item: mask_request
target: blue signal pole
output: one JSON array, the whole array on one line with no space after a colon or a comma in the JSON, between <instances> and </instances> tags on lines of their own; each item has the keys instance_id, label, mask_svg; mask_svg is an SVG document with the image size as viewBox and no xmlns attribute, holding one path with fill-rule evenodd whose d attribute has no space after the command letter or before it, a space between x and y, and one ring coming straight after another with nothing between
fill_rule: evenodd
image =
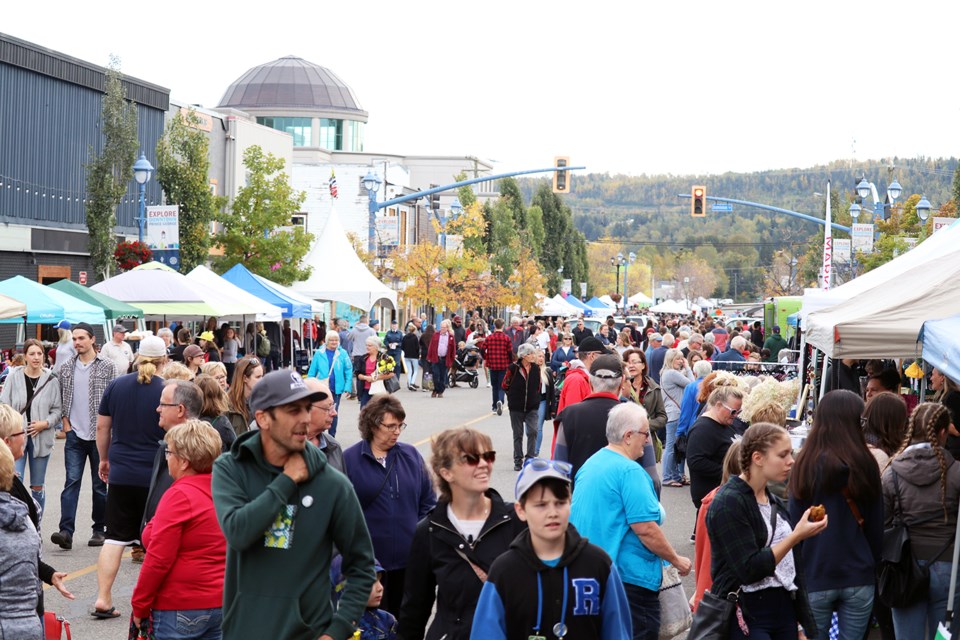
<instances>
[{"instance_id":1,"label":"blue signal pole","mask_svg":"<svg viewBox=\"0 0 960 640\"><path fill-rule=\"evenodd\" d=\"M748 206L791 216L826 226L825 220L820 218L790 210L754 202L735 199L707 196L705 200L716 202L720 202ZM843 231L847 233L851 233L851 228L843 225L831 223L831 229L836 230ZM691 194L677 194L681 198L691 198Z\"/></svg>"}]
</instances>

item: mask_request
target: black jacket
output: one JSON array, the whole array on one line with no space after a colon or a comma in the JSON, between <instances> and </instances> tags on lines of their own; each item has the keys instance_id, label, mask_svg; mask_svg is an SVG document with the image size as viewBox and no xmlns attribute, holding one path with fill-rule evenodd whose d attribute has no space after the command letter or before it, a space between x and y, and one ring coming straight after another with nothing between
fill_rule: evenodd
<instances>
[{"instance_id":1,"label":"black jacket","mask_svg":"<svg viewBox=\"0 0 960 640\"><path fill-rule=\"evenodd\" d=\"M403 357L415 360L420 360L420 345L419 336L415 333L409 332L403 335L401 342L401 349L403 353Z\"/></svg>"},{"instance_id":2,"label":"black jacket","mask_svg":"<svg viewBox=\"0 0 960 640\"><path fill-rule=\"evenodd\" d=\"M703 497L721 484L723 460L736 435L736 431L730 426L723 425L706 415L701 415L689 430L686 459L690 471L691 497L698 510Z\"/></svg>"},{"instance_id":3,"label":"black jacket","mask_svg":"<svg viewBox=\"0 0 960 640\"><path fill-rule=\"evenodd\" d=\"M607 446L606 424L609 411L621 403L614 395L604 393L591 395L579 402L566 407L557 417L560 426L555 457L569 462L573 468L571 477L575 479L578 469L596 452Z\"/></svg>"},{"instance_id":4,"label":"black jacket","mask_svg":"<svg viewBox=\"0 0 960 640\"><path fill-rule=\"evenodd\" d=\"M511 380L506 392L508 408L511 411L526 412L538 410L541 399L540 388L540 378L539 365L531 364L529 371L526 375L521 371L522 367L517 363L511 363L508 368L506 376Z\"/></svg>"},{"instance_id":5,"label":"black jacket","mask_svg":"<svg viewBox=\"0 0 960 640\"><path fill-rule=\"evenodd\" d=\"M590 543L578 533L573 525L569 525L566 533L564 550L556 567L550 567L542 562L533 551L529 531L520 534L511 545L509 550L497 559L490 573L484 597L493 592L504 612L504 630L507 640L524 640L535 635L555 640L552 630L555 623L563 619L569 632L564 637L578 639L598 639L604 637L627 637L604 632L605 609L613 607L624 631L628 629L629 612L625 606L625 596L621 599L609 591L622 585L613 568L611 559L601 548ZM589 607L578 596L577 584L591 584L590 592L595 599ZM566 581L575 587L569 593L566 614L562 612ZM539 634L532 632L537 625L538 611L541 612ZM491 585L495 591L489 592Z\"/></svg>"},{"instance_id":6,"label":"black jacket","mask_svg":"<svg viewBox=\"0 0 960 640\"><path fill-rule=\"evenodd\" d=\"M404 597L399 618L399 637L403 640L435 640L443 637L447 640L469 639L475 609L483 584L469 564L456 551L462 552L483 570L489 572L494 560L507 550L517 535L525 529L525 524L516 517L513 505L505 503L497 492L491 489L486 494L492 501L490 513L477 539L470 545L451 523L447 513L448 501L442 498L432 512L418 524L412 544L410 558L406 568ZM426 626L432 612L435 600L437 606L434 621L425 635Z\"/></svg>"}]
</instances>

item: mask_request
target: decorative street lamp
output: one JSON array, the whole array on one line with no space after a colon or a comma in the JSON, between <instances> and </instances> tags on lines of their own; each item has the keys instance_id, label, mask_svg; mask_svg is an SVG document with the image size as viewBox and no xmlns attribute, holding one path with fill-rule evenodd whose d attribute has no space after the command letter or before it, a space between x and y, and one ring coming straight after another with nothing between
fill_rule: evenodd
<instances>
[{"instance_id":1,"label":"decorative street lamp","mask_svg":"<svg viewBox=\"0 0 960 640\"><path fill-rule=\"evenodd\" d=\"M367 190L369 200L368 211L368 250L371 255L374 255L376 251L376 214L378 207L376 199L376 195L382 183L381 179L370 170L362 180L363 187Z\"/></svg>"},{"instance_id":2,"label":"decorative street lamp","mask_svg":"<svg viewBox=\"0 0 960 640\"><path fill-rule=\"evenodd\" d=\"M630 252L628 256L628 261L624 273L624 284L623 307L623 315L626 316L627 312L627 306L628 302L629 290L627 285L628 281L629 265L635 262L636 258L636 253Z\"/></svg>"},{"instance_id":3,"label":"decorative street lamp","mask_svg":"<svg viewBox=\"0 0 960 640\"><path fill-rule=\"evenodd\" d=\"M462 213L463 208L458 198L455 196L449 206L450 215L450 219L456 219ZM447 234L446 230L448 219L445 213L440 217L441 231L441 245L445 253L447 248Z\"/></svg>"},{"instance_id":4,"label":"decorative street lamp","mask_svg":"<svg viewBox=\"0 0 960 640\"><path fill-rule=\"evenodd\" d=\"M616 284L615 293L619 296L619 277L620 269L626 265L627 263L626 259L620 251L616 256L611 258L610 261L611 265L616 268Z\"/></svg>"},{"instance_id":5,"label":"decorative street lamp","mask_svg":"<svg viewBox=\"0 0 960 640\"><path fill-rule=\"evenodd\" d=\"M144 154L141 154L140 158L133 164L134 178L138 185L139 205L137 220L139 229L138 234L138 241L142 244L144 239L145 217L145 185L151 178L154 168L146 158Z\"/></svg>"},{"instance_id":6,"label":"decorative street lamp","mask_svg":"<svg viewBox=\"0 0 960 640\"><path fill-rule=\"evenodd\" d=\"M886 192L886 202L883 202L879 197L876 185L868 181L863 176L856 187L856 191L861 200L864 201L872 194L874 202L874 216L885 220L887 216L885 210L887 207L892 206L902 193L902 187L896 179L892 180L888 186Z\"/></svg>"},{"instance_id":7,"label":"decorative street lamp","mask_svg":"<svg viewBox=\"0 0 960 640\"><path fill-rule=\"evenodd\" d=\"M932 208L930 203L925 196L922 196L920 201L917 204L915 208L918 216L922 223L925 223L929 217Z\"/></svg>"}]
</instances>

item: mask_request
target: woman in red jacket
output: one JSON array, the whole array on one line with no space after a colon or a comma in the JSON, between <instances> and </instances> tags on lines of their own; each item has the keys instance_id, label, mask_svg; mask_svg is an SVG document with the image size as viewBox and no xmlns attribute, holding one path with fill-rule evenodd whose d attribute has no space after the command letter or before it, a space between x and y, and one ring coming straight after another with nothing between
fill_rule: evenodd
<instances>
[{"instance_id":1,"label":"woman in red jacket","mask_svg":"<svg viewBox=\"0 0 960 640\"><path fill-rule=\"evenodd\" d=\"M429 345L427 359L432 367L434 390L431 397L442 398L446 386L449 368L453 365L456 349L456 344L453 331L449 320L442 320L439 331L434 334Z\"/></svg>"},{"instance_id":2,"label":"woman in red jacket","mask_svg":"<svg viewBox=\"0 0 960 640\"><path fill-rule=\"evenodd\" d=\"M153 625L156 640L191 637L200 640L218 640L221 636L223 585L226 556L226 543L217 520L211 492L211 474L213 462L221 453L221 440L217 432L202 420L192 419L171 429L165 435L167 467L174 482L161 499L155 515L142 532L142 542L148 551L132 598L133 620L137 626L152 613ZM189 637L182 634L183 627L191 629Z\"/></svg>"}]
</instances>

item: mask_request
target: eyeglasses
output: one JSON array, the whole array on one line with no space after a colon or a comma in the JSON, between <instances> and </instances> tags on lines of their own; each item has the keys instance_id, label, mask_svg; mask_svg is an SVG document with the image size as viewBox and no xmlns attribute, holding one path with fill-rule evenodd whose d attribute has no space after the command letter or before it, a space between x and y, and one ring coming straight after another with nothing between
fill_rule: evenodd
<instances>
[{"instance_id":1,"label":"eyeglasses","mask_svg":"<svg viewBox=\"0 0 960 640\"><path fill-rule=\"evenodd\" d=\"M172 456L177 457L179 457L177 453L173 450L167 447L164 451L165 456L168 458Z\"/></svg>"},{"instance_id":2,"label":"eyeglasses","mask_svg":"<svg viewBox=\"0 0 960 640\"><path fill-rule=\"evenodd\" d=\"M568 462L556 460L549 460L541 458L531 458L526 461L523 466L523 470L529 468L534 471L543 471L552 468L569 478L572 472L572 465Z\"/></svg>"},{"instance_id":3,"label":"eyeglasses","mask_svg":"<svg viewBox=\"0 0 960 640\"><path fill-rule=\"evenodd\" d=\"M460 461L470 466L477 466L481 459L490 464L494 464L496 457L496 452L491 450L492 451L486 451L478 454L474 453L465 453L460 456Z\"/></svg>"},{"instance_id":4,"label":"eyeglasses","mask_svg":"<svg viewBox=\"0 0 960 640\"><path fill-rule=\"evenodd\" d=\"M642 435L645 439L650 438L651 434L650 430L635 430L631 433L636 433Z\"/></svg>"},{"instance_id":5,"label":"eyeglasses","mask_svg":"<svg viewBox=\"0 0 960 640\"><path fill-rule=\"evenodd\" d=\"M731 416L735 416L739 414L741 410L739 409L733 409L724 403L721 403L723 407L729 411L731 415Z\"/></svg>"},{"instance_id":6,"label":"eyeglasses","mask_svg":"<svg viewBox=\"0 0 960 640\"><path fill-rule=\"evenodd\" d=\"M385 430L390 431L397 432L401 432L406 429L407 425L406 421L398 424L389 424L379 423L379 426Z\"/></svg>"},{"instance_id":7,"label":"eyeglasses","mask_svg":"<svg viewBox=\"0 0 960 640\"><path fill-rule=\"evenodd\" d=\"M328 413L334 410L335 406L336 405L332 405L328 407L325 407L319 404L315 403L311 403L311 407L312 407L322 412Z\"/></svg>"},{"instance_id":8,"label":"eyeglasses","mask_svg":"<svg viewBox=\"0 0 960 640\"><path fill-rule=\"evenodd\" d=\"M161 407L178 407L182 405L179 403L164 403L162 402L158 404Z\"/></svg>"}]
</instances>

